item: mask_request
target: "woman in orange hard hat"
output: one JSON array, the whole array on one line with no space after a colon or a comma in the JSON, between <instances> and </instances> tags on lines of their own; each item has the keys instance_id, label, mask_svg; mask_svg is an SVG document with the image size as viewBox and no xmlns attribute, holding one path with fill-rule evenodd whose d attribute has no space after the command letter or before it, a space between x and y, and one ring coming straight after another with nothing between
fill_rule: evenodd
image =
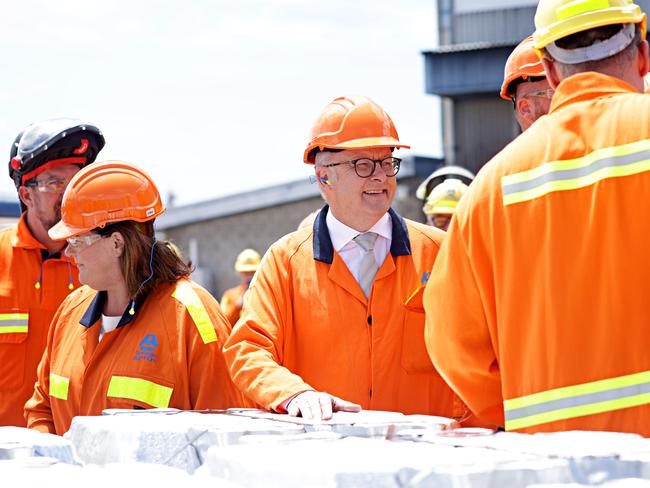
<instances>
[{"instance_id":1,"label":"woman in orange hard hat","mask_svg":"<svg viewBox=\"0 0 650 488\"><path fill-rule=\"evenodd\" d=\"M106 408L139 409L160 408L195 409L212 409L242 406L242 398L231 381L222 357L221 348L231 329L214 298L189 278L191 269L166 242L156 240L152 221L165 210L156 186L147 174L132 164L118 161L108 161L87 167L72 179L63 197L61 221L48 232L53 239L67 240L66 254L74 258L79 268L79 280L86 285L70 294L62 304L54 318L32 398L26 403L25 412L28 427L44 432L62 434L68 430L74 416L98 415Z\"/></svg>"}]
</instances>

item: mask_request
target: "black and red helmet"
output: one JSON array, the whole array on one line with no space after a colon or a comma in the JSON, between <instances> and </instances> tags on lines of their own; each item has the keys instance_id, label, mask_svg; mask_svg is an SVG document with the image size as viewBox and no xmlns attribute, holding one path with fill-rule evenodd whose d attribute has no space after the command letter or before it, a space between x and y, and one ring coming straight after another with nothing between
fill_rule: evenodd
<instances>
[{"instance_id":1,"label":"black and red helmet","mask_svg":"<svg viewBox=\"0 0 650 488\"><path fill-rule=\"evenodd\" d=\"M9 174L17 189L42 172L52 167L64 164L76 164L82 167L93 162L105 144L105 140L100 130L93 125L84 123L80 120L68 118L57 118L29 125L19 133L14 142L10 151Z\"/></svg>"}]
</instances>

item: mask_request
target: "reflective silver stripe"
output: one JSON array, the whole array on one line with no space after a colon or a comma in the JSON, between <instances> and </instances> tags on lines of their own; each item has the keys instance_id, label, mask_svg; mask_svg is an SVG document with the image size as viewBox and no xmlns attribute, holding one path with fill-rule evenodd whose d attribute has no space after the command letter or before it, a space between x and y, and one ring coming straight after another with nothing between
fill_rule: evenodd
<instances>
[{"instance_id":1,"label":"reflective silver stripe","mask_svg":"<svg viewBox=\"0 0 650 488\"><path fill-rule=\"evenodd\" d=\"M10 327L23 326L27 326L28 324L28 319L20 320L4 320L0 319L0 327Z\"/></svg>"},{"instance_id":2,"label":"reflective silver stripe","mask_svg":"<svg viewBox=\"0 0 650 488\"><path fill-rule=\"evenodd\" d=\"M587 394L558 399L523 407L503 411L504 412L506 422L535 415L544 414L550 412L567 408L577 407L599 403L643 394L650 393L650 382Z\"/></svg>"},{"instance_id":3,"label":"reflective silver stripe","mask_svg":"<svg viewBox=\"0 0 650 488\"><path fill-rule=\"evenodd\" d=\"M619 156L614 156L600 159L589 165L578 168L562 170L556 170L527 181L504 184L502 190L504 196L507 195L526 191L540 187L546 183L567 180L572 180L587 176L601 169L608 167L612 167L623 166L650 159L650 150L643 151Z\"/></svg>"}]
</instances>

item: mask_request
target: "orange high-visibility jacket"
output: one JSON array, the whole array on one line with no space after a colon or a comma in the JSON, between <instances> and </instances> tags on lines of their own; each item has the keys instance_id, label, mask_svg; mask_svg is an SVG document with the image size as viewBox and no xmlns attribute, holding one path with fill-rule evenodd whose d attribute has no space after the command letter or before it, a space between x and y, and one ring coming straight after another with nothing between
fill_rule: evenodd
<instances>
[{"instance_id":1,"label":"orange high-visibility jacket","mask_svg":"<svg viewBox=\"0 0 650 488\"><path fill-rule=\"evenodd\" d=\"M33 237L25 221L25 213L16 225L0 232L0 425L25 426L24 405L33 393L37 367L45 349L50 322L60 304L73 288L79 288L77 267L72 262L60 254L43 260L43 255L47 255L47 249Z\"/></svg>"},{"instance_id":2,"label":"orange high-visibility jacket","mask_svg":"<svg viewBox=\"0 0 650 488\"><path fill-rule=\"evenodd\" d=\"M98 415L106 408L144 409L153 407L186 409L217 409L241 406L243 400L230 379L221 350L230 328L215 299L205 290L190 280L181 278L176 284L160 286L140 304L136 304L134 316L126 310L117 329L104 335L98 344L103 305L106 299L106 292L97 292L85 286L70 295L63 303L53 321L46 350L38 370L38 378L32 398L26 404L25 411L28 427L60 435L67 431L74 415Z\"/></svg>"},{"instance_id":3,"label":"orange high-visibility jacket","mask_svg":"<svg viewBox=\"0 0 650 488\"><path fill-rule=\"evenodd\" d=\"M242 308L242 300L244 295L248 288L245 284L241 284L229 289L224 292L221 300L220 305L224 314L233 327L240 317Z\"/></svg>"},{"instance_id":4,"label":"orange high-visibility jacket","mask_svg":"<svg viewBox=\"0 0 650 488\"><path fill-rule=\"evenodd\" d=\"M475 413L510 430L532 432L577 429L634 432L650 436L650 324L648 284L650 273L650 219L647 214L650 202L650 99L619 79L591 72L572 76L561 83L555 93L550 112L493 158L483 169L462 200L433 271L425 295L427 347L440 372Z\"/></svg>"},{"instance_id":5,"label":"orange high-visibility jacket","mask_svg":"<svg viewBox=\"0 0 650 488\"><path fill-rule=\"evenodd\" d=\"M299 392L316 389L359 404L364 408L455 417L463 416L466 408L452 392L435 370L427 354L424 342L424 316L420 294L436 255L444 233L436 229L404 219L391 210L393 233L390 251L376 275L369 301L342 259L332 247L326 222L327 205L320 213L313 226L290 234L276 242L266 254L246 295L242 314L223 350L235 383L249 398L265 408L280 411L282 403Z\"/></svg>"}]
</instances>

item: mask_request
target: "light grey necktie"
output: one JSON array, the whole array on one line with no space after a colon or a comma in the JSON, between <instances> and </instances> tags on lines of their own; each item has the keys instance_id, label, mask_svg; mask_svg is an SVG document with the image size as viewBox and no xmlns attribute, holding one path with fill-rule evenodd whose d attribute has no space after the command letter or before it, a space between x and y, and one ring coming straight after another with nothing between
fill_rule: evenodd
<instances>
[{"instance_id":1,"label":"light grey necktie","mask_svg":"<svg viewBox=\"0 0 650 488\"><path fill-rule=\"evenodd\" d=\"M376 274L378 270L378 266L374 254L374 246L379 234L372 232L368 232L357 235L354 240L364 251L361 261L357 280L367 298L369 298L373 282Z\"/></svg>"}]
</instances>

